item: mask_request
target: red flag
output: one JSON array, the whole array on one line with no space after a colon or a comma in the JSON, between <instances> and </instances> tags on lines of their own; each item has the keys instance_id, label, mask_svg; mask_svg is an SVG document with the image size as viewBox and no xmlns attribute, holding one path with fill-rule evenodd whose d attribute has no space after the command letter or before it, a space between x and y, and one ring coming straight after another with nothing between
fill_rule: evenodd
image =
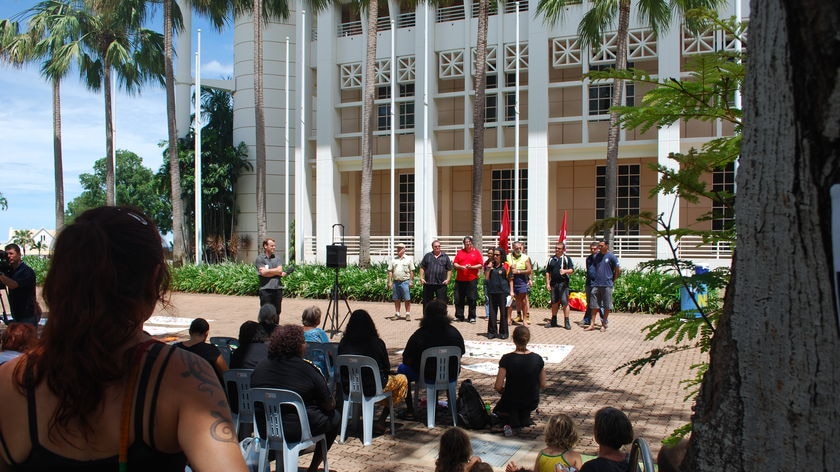
<instances>
[{"instance_id":1,"label":"red flag","mask_svg":"<svg viewBox=\"0 0 840 472\"><path fill-rule=\"evenodd\" d=\"M509 214L508 203L509 202L505 201L501 223L501 227L499 233L499 246L505 249L506 253L508 250L508 240L510 233L510 221Z\"/></svg>"},{"instance_id":2,"label":"red flag","mask_svg":"<svg viewBox=\"0 0 840 472\"><path fill-rule=\"evenodd\" d=\"M564 215L559 237L558 242L563 243L565 243L567 235L567 213L564 209Z\"/></svg>"}]
</instances>

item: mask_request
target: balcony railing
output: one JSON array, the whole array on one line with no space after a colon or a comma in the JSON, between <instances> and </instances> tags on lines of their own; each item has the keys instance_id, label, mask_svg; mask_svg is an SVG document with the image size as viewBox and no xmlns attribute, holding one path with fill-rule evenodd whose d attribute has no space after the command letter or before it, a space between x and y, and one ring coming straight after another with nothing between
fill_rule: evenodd
<instances>
[{"instance_id":1,"label":"balcony railing","mask_svg":"<svg viewBox=\"0 0 840 472\"><path fill-rule=\"evenodd\" d=\"M620 258L639 260L650 260L656 257L657 238L652 235L642 235L640 236L614 236L610 250ZM677 253L680 258L692 260L714 260L725 262L732 257L732 247L726 243L703 244L700 237L686 236L679 243ZM566 242L568 256L581 259L589 255L589 244L596 238L580 235L568 235ZM385 261L390 255L390 236L371 236L370 249L371 258L375 261ZM462 247L463 235L438 236L443 251L452 256ZM359 236L346 236L342 241L348 248L347 254L352 260L357 260L360 247ZM317 252L316 239L308 236L305 240L304 260L315 260ZM394 242L406 244L407 254L418 261L423 254L413 254L414 238L410 236L396 236ZM497 235L484 235L482 253L498 244ZM553 253L552 247L558 240L559 235L549 235L545 242L548 254ZM520 237L526 247L527 253L528 243L527 237ZM545 261L535 261L541 264Z\"/></svg>"},{"instance_id":2,"label":"balcony railing","mask_svg":"<svg viewBox=\"0 0 840 472\"><path fill-rule=\"evenodd\" d=\"M456 6L442 7L437 9L437 17L436 22L440 23L456 21L465 19L465 13L463 5L454 5Z\"/></svg>"}]
</instances>

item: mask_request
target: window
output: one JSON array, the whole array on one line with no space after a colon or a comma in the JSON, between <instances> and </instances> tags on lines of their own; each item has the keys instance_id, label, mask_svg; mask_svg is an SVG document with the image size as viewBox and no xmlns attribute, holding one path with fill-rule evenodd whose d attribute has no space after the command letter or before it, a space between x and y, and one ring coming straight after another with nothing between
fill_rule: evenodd
<instances>
[{"instance_id":1,"label":"window","mask_svg":"<svg viewBox=\"0 0 840 472\"><path fill-rule=\"evenodd\" d=\"M511 234L513 238L514 210L514 169L499 169L492 171L491 180L491 216L492 234L497 235L501 225L505 201L508 202L511 225ZM519 201L518 236L527 236L528 196L527 187L528 169L519 169Z\"/></svg>"},{"instance_id":2,"label":"window","mask_svg":"<svg viewBox=\"0 0 840 472\"><path fill-rule=\"evenodd\" d=\"M589 116L609 114L609 109L611 105L613 86L612 82L603 82L599 81L598 83L589 85ZM635 87L633 83L629 81L625 81L625 92L624 94L626 106L633 106L635 102ZM607 65L591 65L590 70L610 70L614 66L609 64ZM633 63L628 63L627 68L633 67Z\"/></svg>"},{"instance_id":3,"label":"window","mask_svg":"<svg viewBox=\"0 0 840 472\"><path fill-rule=\"evenodd\" d=\"M616 216L621 217L639 214L640 202L640 164L635 164L618 166L616 201ZM603 219L605 215L606 191L606 166L596 166L596 219ZM613 229L614 235L640 235L640 230L638 223L629 224L619 223Z\"/></svg>"},{"instance_id":4,"label":"window","mask_svg":"<svg viewBox=\"0 0 840 472\"><path fill-rule=\"evenodd\" d=\"M498 121L498 95L497 91L498 85L498 77L494 74L490 75L486 75L485 90L485 123L494 123Z\"/></svg>"},{"instance_id":5,"label":"window","mask_svg":"<svg viewBox=\"0 0 840 472\"><path fill-rule=\"evenodd\" d=\"M730 163L723 167L716 169L713 173L712 191L720 194L724 199L728 200L735 193L735 168L734 163ZM734 215L733 208L722 203L714 202L712 206L712 231L718 231L731 230L734 225Z\"/></svg>"},{"instance_id":6,"label":"window","mask_svg":"<svg viewBox=\"0 0 840 472\"><path fill-rule=\"evenodd\" d=\"M415 120L414 99L415 87L414 83L398 84L398 98L395 100L397 105L399 129L408 130L414 129ZM377 112L377 131L386 131L390 130L390 119L391 107L390 103L391 93L391 85L377 86L376 106Z\"/></svg>"},{"instance_id":7,"label":"window","mask_svg":"<svg viewBox=\"0 0 840 472\"><path fill-rule=\"evenodd\" d=\"M399 174L399 187L398 230L399 236L413 236L414 232L414 199L415 193L414 178L414 174Z\"/></svg>"},{"instance_id":8,"label":"window","mask_svg":"<svg viewBox=\"0 0 840 472\"><path fill-rule=\"evenodd\" d=\"M516 118L516 96L515 92L506 92L504 95L505 104L504 113L504 117L505 121L514 121Z\"/></svg>"}]
</instances>

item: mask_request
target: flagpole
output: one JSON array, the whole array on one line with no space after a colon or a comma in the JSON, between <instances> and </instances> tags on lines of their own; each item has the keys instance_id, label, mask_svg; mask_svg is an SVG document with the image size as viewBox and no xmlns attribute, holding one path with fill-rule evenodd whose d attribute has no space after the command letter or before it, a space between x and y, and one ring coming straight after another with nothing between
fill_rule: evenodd
<instances>
[{"instance_id":1,"label":"flagpole","mask_svg":"<svg viewBox=\"0 0 840 472\"><path fill-rule=\"evenodd\" d=\"M200 56L201 41L200 37L201 29L197 29L197 46L195 56L195 102L194 106L195 112L194 126L195 148L194 169L195 183L194 181L195 204L195 261L196 265L200 265L203 259L202 232L202 163L201 154L202 150L201 135L202 120L201 113L201 79L200 68L201 54Z\"/></svg>"},{"instance_id":2,"label":"flagpole","mask_svg":"<svg viewBox=\"0 0 840 472\"><path fill-rule=\"evenodd\" d=\"M515 83L514 106L515 123L514 136L514 215L513 231L514 240L519 240L519 205L520 181L519 177L520 169L520 126L519 103L520 81L520 61L519 57L520 51L520 22L519 20L520 2L516 1L515 5L516 9L515 21L516 25L515 66Z\"/></svg>"}]
</instances>

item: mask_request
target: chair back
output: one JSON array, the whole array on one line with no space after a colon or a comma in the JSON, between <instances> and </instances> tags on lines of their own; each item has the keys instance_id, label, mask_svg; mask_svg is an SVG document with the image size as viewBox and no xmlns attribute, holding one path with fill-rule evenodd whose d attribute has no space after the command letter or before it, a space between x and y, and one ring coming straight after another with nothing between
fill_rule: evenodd
<instances>
[{"instance_id":1,"label":"chair back","mask_svg":"<svg viewBox=\"0 0 840 472\"><path fill-rule=\"evenodd\" d=\"M254 404L262 404L264 409L266 422L266 439L269 445L285 442L281 407L285 405L294 408L298 416L301 429L301 437L299 442L304 442L312 440L312 436L304 402L300 395L290 390L266 388L253 388L250 393Z\"/></svg>"},{"instance_id":2,"label":"chair back","mask_svg":"<svg viewBox=\"0 0 840 472\"><path fill-rule=\"evenodd\" d=\"M641 438L636 438L632 444L629 460L630 466L628 470L630 472L653 472L654 470L653 459L648 445L645 439Z\"/></svg>"},{"instance_id":3,"label":"chair back","mask_svg":"<svg viewBox=\"0 0 840 472\"><path fill-rule=\"evenodd\" d=\"M421 355L419 378L421 384L433 385L439 389L446 389L450 383L456 382L460 371L460 360L462 353L459 347L455 346L443 346L439 347L432 347L425 349ZM427 382L426 375L426 366L429 359L433 360L436 364L434 380ZM457 366L453 376L450 370L450 364Z\"/></svg>"},{"instance_id":4,"label":"chair back","mask_svg":"<svg viewBox=\"0 0 840 472\"><path fill-rule=\"evenodd\" d=\"M335 391L336 380L335 363L338 356L338 343L329 343L307 342L304 358L312 362L321 369L327 380L328 385L332 391ZM323 372L324 368L327 372Z\"/></svg>"},{"instance_id":5,"label":"chair back","mask_svg":"<svg viewBox=\"0 0 840 472\"><path fill-rule=\"evenodd\" d=\"M238 432L240 424L253 424L254 420L254 415L253 404L251 396L251 376L254 369L229 369L223 373L224 386L231 409L234 415L235 426Z\"/></svg>"},{"instance_id":6,"label":"chair back","mask_svg":"<svg viewBox=\"0 0 840 472\"><path fill-rule=\"evenodd\" d=\"M378 363L371 357L359 355L338 355L335 367L337 377L342 379L342 384L347 378L347 391L345 394L345 401L350 401L356 403L360 403L364 398L382 394L382 383ZM375 391L366 393L364 391L364 384L363 380L366 376L363 372L367 370L369 375L374 379Z\"/></svg>"}]
</instances>

